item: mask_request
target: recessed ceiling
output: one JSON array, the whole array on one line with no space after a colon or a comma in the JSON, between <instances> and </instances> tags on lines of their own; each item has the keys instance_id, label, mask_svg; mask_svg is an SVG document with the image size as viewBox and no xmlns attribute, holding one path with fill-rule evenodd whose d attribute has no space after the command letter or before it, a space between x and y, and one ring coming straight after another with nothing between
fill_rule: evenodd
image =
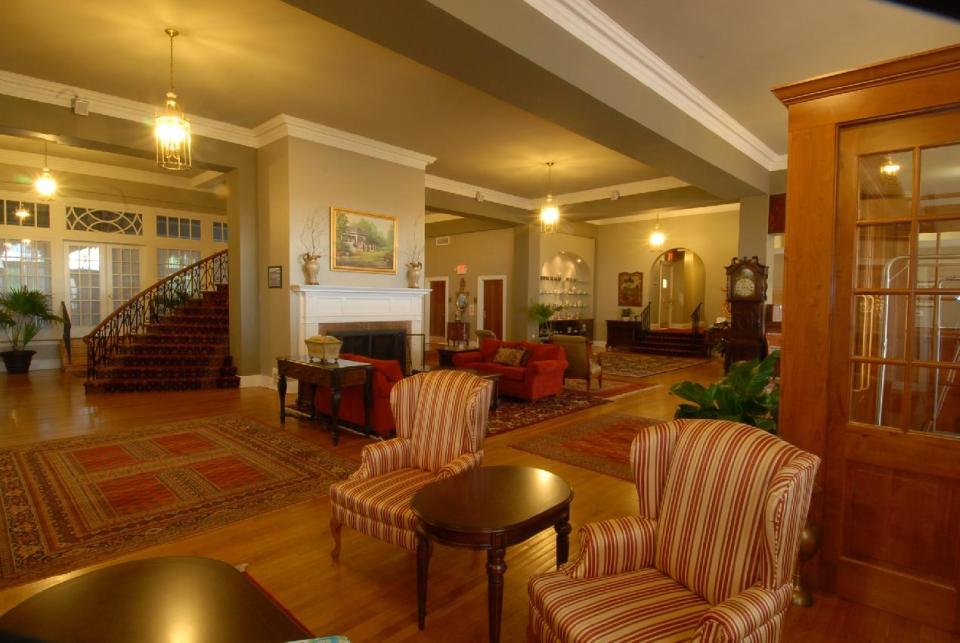
<instances>
[{"instance_id":1,"label":"recessed ceiling","mask_svg":"<svg viewBox=\"0 0 960 643\"><path fill-rule=\"evenodd\" d=\"M132 4L125 0L65 3L59 0L8 0L4 4L4 36L0 41L0 66L14 72L159 105L167 88L168 42L162 30L171 25L182 31L175 48L176 89L187 112L251 128L281 112L438 157L428 170L431 174L530 198L546 193L546 161L555 161L554 191L567 192L659 177L663 173L277 0L210 0L200 3L183 0L149 0ZM195 156L202 159L202 149L195 149Z\"/></svg>"},{"instance_id":2,"label":"recessed ceiling","mask_svg":"<svg viewBox=\"0 0 960 643\"><path fill-rule=\"evenodd\" d=\"M800 2L781 2L766 0L738 0L731 2L704 2L700 0L672 0L668 2L631 2L623 0L591 0L597 6L777 153L786 154L787 111L769 90L773 87L960 42L960 23L880 0L804 0Z\"/></svg>"}]
</instances>

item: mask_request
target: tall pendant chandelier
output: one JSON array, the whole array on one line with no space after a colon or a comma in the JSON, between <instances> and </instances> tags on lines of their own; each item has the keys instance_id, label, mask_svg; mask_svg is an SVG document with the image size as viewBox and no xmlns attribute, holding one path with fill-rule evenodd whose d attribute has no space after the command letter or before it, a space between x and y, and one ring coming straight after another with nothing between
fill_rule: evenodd
<instances>
[{"instance_id":1,"label":"tall pendant chandelier","mask_svg":"<svg viewBox=\"0 0 960 643\"><path fill-rule=\"evenodd\" d=\"M660 250L665 244L666 236L660 227L660 217L658 212L656 219L656 222L654 228L649 237L648 241L649 245L652 250Z\"/></svg>"},{"instance_id":2,"label":"tall pendant chandelier","mask_svg":"<svg viewBox=\"0 0 960 643\"><path fill-rule=\"evenodd\" d=\"M541 225L541 232L547 234L556 232L559 220L559 210L557 205L553 202L552 191L552 168L555 162L551 161L546 163L548 170L548 194L539 214L539 218Z\"/></svg>"},{"instance_id":3,"label":"tall pendant chandelier","mask_svg":"<svg viewBox=\"0 0 960 643\"><path fill-rule=\"evenodd\" d=\"M177 96L174 90L173 57L174 38L180 34L176 29L169 28L164 31L170 38L170 81L163 112L155 117L156 158L158 166L172 170L183 170L191 167L191 141L190 124L177 104Z\"/></svg>"}]
</instances>

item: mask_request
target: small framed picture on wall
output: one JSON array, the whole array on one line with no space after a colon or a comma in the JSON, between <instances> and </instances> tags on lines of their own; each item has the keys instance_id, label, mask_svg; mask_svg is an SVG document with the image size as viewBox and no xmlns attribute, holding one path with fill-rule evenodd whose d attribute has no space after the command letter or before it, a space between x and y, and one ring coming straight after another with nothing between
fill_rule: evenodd
<instances>
[{"instance_id":1,"label":"small framed picture on wall","mask_svg":"<svg viewBox=\"0 0 960 643\"><path fill-rule=\"evenodd\" d=\"M282 266L278 265L267 267L267 276L268 288L282 288Z\"/></svg>"}]
</instances>

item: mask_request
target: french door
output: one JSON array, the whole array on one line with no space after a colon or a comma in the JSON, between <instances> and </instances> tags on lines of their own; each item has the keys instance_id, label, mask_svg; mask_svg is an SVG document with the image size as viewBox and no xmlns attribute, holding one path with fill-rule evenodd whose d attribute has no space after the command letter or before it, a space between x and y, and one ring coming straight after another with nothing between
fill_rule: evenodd
<instances>
[{"instance_id":1,"label":"french door","mask_svg":"<svg viewBox=\"0 0 960 643\"><path fill-rule=\"evenodd\" d=\"M841 130L836 243L836 295L832 309L833 329L830 422L826 476L825 554L836 562L835 586L841 596L949 629L960 627L960 237L960 112L951 111L854 126Z\"/></svg>"},{"instance_id":2,"label":"french door","mask_svg":"<svg viewBox=\"0 0 960 643\"><path fill-rule=\"evenodd\" d=\"M659 287L658 291L659 301L658 312L659 314L658 325L661 329L671 329L674 295L674 262L666 260L665 256L660 260L659 273Z\"/></svg>"},{"instance_id":3,"label":"french door","mask_svg":"<svg viewBox=\"0 0 960 643\"><path fill-rule=\"evenodd\" d=\"M106 316L141 290L141 251L139 247L112 244L95 244L67 241L64 248L66 275L66 289L69 294L71 322L78 333L85 333L92 329Z\"/></svg>"}]
</instances>

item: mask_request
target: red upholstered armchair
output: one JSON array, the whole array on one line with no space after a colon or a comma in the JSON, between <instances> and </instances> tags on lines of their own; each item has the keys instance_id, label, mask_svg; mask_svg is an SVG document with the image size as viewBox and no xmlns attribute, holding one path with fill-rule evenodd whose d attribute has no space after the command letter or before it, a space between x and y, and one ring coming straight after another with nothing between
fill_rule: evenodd
<instances>
[{"instance_id":1,"label":"red upholstered armchair","mask_svg":"<svg viewBox=\"0 0 960 643\"><path fill-rule=\"evenodd\" d=\"M555 642L622 641L772 642L780 639L783 620L791 598L791 579L797 555L799 535L805 520L819 459L754 427L716 420L680 420L643 429L632 442L630 457L639 496L640 515L588 524L580 530L580 555L557 571L533 577L529 583L530 616L528 634L531 640Z\"/></svg>"},{"instance_id":2,"label":"red upholstered armchair","mask_svg":"<svg viewBox=\"0 0 960 643\"><path fill-rule=\"evenodd\" d=\"M473 369L483 373L500 373L499 385L501 394L532 401L558 393L563 389L564 373L568 366L564 349L560 345L503 341L493 339L486 339L481 342L479 350L458 353L453 356L454 365L458 368ZM522 365L514 366L493 362L500 347L526 350L526 360Z\"/></svg>"},{"instance_id":3,"label":"red upholstered armchair","mask_svg":"<svg viewBox=\"0 0 960 643\"><path fill-rule=\"evenodd\" d=\"M397 427L397 438L366 445L362 450L360 468L345 480L334 483L330 488L332 511L330 526L335 545L332 555L335 560L339 556L341 527L345 524L367 535L413 550L416 546L415 517L410 506L413 495L426 484L472 469L482 463L483 445L492 393L492 382L462 371L441 370L408 377L395 384L391 393L391 403Z\"/></svg>"},{"instance_id":4,"label":"red upholstered armchair","mask_svg":"<svg viewBox=\"0 0 960 643\"><path fill-rule=\"evenodd\" d=\"M394 432L395 428L394 416L390 406L390 395L395 383L404 378L399 362L395 360L379 360L360 355L345 353L339 356L344 359L373 364L374 368L372 391L371 425L374 431L383 436L388 436ZM365 422L365 411L363 390L361 386L350 386L342 389L339 419L363 426ZM330 388L318 388L315 395L314 406L316 410L329 416L332 411Z\"/></svg>"}]
</instances>

